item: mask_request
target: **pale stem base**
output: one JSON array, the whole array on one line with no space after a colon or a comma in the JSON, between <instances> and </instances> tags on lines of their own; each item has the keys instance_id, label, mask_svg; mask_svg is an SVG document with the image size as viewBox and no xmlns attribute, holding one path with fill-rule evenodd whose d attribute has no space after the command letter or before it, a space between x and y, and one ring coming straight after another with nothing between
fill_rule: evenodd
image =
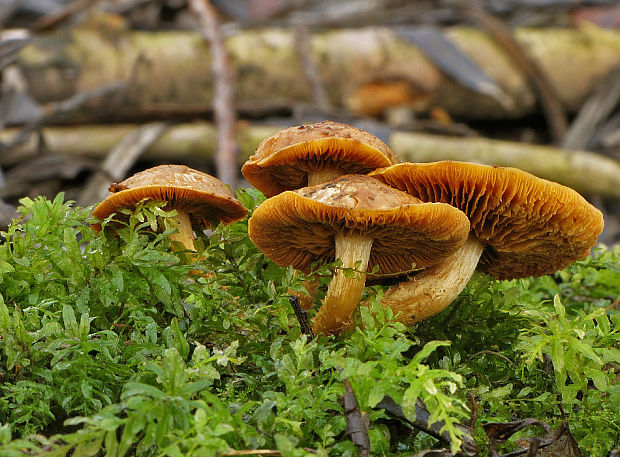
<instances>
[{"instance_id":1,"label":"pale stem base","mask_svg":"<svg viewBox=\"0 0 620 457\"><path fill-rule=\"evenodd\" d=\"M177 209L177 219L179 220L178 229L178 233L174 233L170 235L171 241L175 241L181 243L187 250L196 251L194 244L194 234L192 229L192 225L190 219L189 213Z\"/></svg>"},{"instance_id":2,"label":"pale stem base","mask_svg":"<svg viewBox=\"0 0 620 457\"><path fill-rule=\"evenodd\" d=\"M392 287L386 291L381 301L382 306L392 309L399 322L410 324L421 321L437 314L449 306L464 288L469 281L476 267L484 249L483 244L471 235L463 246L446 260L428 268L410 280Z\"/></svg>"},{"instance_id":3,"label":"pale stem base","mask_svg":"<svg viewBox=\"0 0 620 457\"><path fill-rule=\"evenodd\" d=\"M324 168L311 171L308 174L308 186L312 186L317 185L335 178L344 174L340 170L333 168Z\"/></svg>"},{"instance_id":4,"label":"pale stem base","mask_svg":"<svg viewBox=\"0 0 620 457\"><path fill-rule=\"evenodd\" d=\"M342 261L342 267L337 270L329 285L325 299L314 320L313 329L314 334L325 333L336 333L347 326L351 322L353 313L359 304L365 284L366 272L372 246L373 239L357 234L348 234L346 235L336 235L335 240L335 256ZM343 269L354 269L353 275L345 274Z\"/></svg>"}]
</instances>

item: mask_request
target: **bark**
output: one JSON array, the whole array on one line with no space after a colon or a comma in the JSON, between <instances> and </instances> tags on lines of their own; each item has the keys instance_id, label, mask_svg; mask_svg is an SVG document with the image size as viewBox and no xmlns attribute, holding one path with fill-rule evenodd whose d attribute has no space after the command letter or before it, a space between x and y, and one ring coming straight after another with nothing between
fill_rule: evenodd
<instances>
[{"instance_id":1,"label":"bark","mask_svg":"<svg viewBox=\"0 0 620 457\"><path fill-rule=\"evenodd\" d=\"M211 54L198 33L186 32L145 33L92 27L42 34L20 52L18 63L29 84L30 91L39 102L55 101L120 80L128 81L128 87L122 95L93 101L66 121L88 118L114 120L203 114L210 111L213 100L212 73L204 70L211 61ZM487 34L473 28L457 27L445 29L445 35L497 82L512 101L512 106L501 106L496 100L463 87L442 73L418 48L402 39L389 29L377 27L320 32L308 37L310 50L330 105L336 108L348 108L359 114L377 114L394 106L408 106L418 113L440 106L454 117L463 119L518 118L536 111L536 97L528 87L526 79L515 67L511 60ZM236 76L234 88L237 110L255 115L274 109L289 109L297 104L312 102L312 88L306 76L302 60L296 51L294 31L287 29L244 30L228 38L226 44ZM620 61L620 31L585 27L581 29L517 29L514 36L528 54L546 73L557 91L565 109L575 112L600 80Z\"/></svg>"},{"instance_id":2,"label":"bark","mask_svg":"<svg viewBox=\"0 0 620 457\"><path fill-rule=\"evenodd\" d=\"M441 160L458 160L521 168L537 176L569 186L584 194L597 194L605 197L620 198L620 163L611 158L587 151L568 151L554 147L479 138L459 138L408 132L393 131L387 138L387 142L401 161L426 162ZM91 125L75 127L44 127L42 131L47 151L52 154L103 159L124 137L136 129L136 125ZM173 126L148 148L141 156L147 160L174 163L193 161L213 162L217 148L216 130L212 124L200 122ZM240 121L236 127L237 141L240 147L239 165L248 158L263 139L289 126L284 125L272 126L251 125ZM38 138L32 137L29 142L0 156L0 166L12 165L37 155ZM0 142L7 142L18 130L13 128L0 132Z\"/></svg>"}]
</instances>

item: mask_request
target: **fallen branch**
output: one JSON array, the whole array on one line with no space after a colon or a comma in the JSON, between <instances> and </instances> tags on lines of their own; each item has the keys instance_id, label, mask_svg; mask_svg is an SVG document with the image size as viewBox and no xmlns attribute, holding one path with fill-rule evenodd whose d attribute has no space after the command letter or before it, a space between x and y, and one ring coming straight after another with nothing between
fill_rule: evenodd
<instances>
[{"instance_id":1,"label":"fallen branch","mask_svg":"<svg viewBox=\"0 0 620 457\"><path fill-rule=\"evenodd\" d=\"M413 162L429 162L439 160L456 160L503 166L516 167L540 177L571 187L584 194L596 194L608 197L620 198L620 162L601 155L585 151L575 151L569 152L555 147L479 138L458 138L400 132L394 132L390 137L389 144L401 160Z\"/></svg>"},{"instance_id":2,"label":"fallen branch","mask_svg":"<svg viewBox=\"0 0 620 457\"><path fill-rule=\"evenodd\" d=\"M145 119L157 115L160 119L208 112L214 101L213 74L203 71L213 62L215 49L206 48L197 33L171 32L152 33L123 31L108 35L96 29L75 28L35 36L33 42L19 53L18 64L26 77L31 95L39 102L53 101L118 80L132 80L131 93L122 98L89 103L72 120L95 119ZM326 31L309 35L308 45L331 107L352 109L356 114L368 111L366 94L371 90L378 98L396 92L391 106L406 105L416 112L427 112L439 105L455 119L519 118L537 111L536 98L523 75L516 73L510 59L486 33L467 27L455 27L442 29L446 36L495 80L512 102L510 110L492 98L468 89L443 73L414 45L399 38L397 33L386 28L364 28ZM242 31L224 40L236 76L233 87L237 111L255 115L312 102L313 93L295 48L294 30L269 28ZM548 75L558 93L564 109L576 112L598 83L620 60L620 31L579 29L517 29L514 33L518 42ZM137 60L145 62L130 76Z\"/></svg>"},{"instance_id":3,"label":"fallen branch","mask_svg":"<svg viewBox=\"0 0 620 457\"><path fill-rule=\"evenodd\" d=\"M516 167L543 178L555 181L573 188L585 194L597 194L605 197L620 198L620 163L613 159L588 151L574 151L569 154L564 150L552 147L480 138L459 138L388 130L384 138L402 161L427 162L441 160L457 160ZM79 157L103 158L126 135L135 129L136 125L99 125L74 127L44 127L41 131L49 152L61 155ZM173 163L195 160L213 161L217 148L216 131L212 124L197 122L172 127L145 151L143 157L149 160L163 160ZM238 123L236 127L236 140L240 146L239 165L251 155L260 141L287 126L251 126L245 123ZM36 139L31 138L26 144L0 155L0 166L10 166L36 156L39 147ZM12 137L17 129L11 128L0 133L0 142Z\"/></svg>"}]
</instances>

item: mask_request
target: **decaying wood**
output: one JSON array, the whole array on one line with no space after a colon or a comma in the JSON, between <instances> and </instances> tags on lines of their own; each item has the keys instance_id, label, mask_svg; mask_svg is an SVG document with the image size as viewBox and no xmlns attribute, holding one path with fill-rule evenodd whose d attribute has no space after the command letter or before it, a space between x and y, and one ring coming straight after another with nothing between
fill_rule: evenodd
<instances>
[{"instance_id":1,"label":"decaying wood","mask_svg":"<svg viewBox=\"0 0 620 457\"><path fill-rule=\"evenodd\" d=\"M390 136L389 144L402 161L427 162L438 160L456 160L481 163L499 166L516 167L540 177L571 187L584 194L598 194L602 196L620 198L620 162L602 155L584 151L574 151L570 152L554 147L478 138L458 138L433 135L396 132Z\"/></svg>"},{"instance_id":2,"label":"decaying wood","mask_svg":"<svg viewBox=\"0 0 620 457\"><path fill-rule=\"evenodd\" d=\"M598 194L604 197L620 198L620 163L613 159L588 151L574 151L569 154L564 150L552 147L480 138L459 138L409 132L393 131L384 138L402 161L423 162L442 160L458 160L521 168L537 176L561 183L586 194ZM102 158L126 135L135 129L136 125L100 125L73 127L46 127L41 130L48 152L68 156ZM145 151L143 157L150 160L165 160L171 163L202 160L212 163L217 146L216 131L212 124L197 122L174 126ZM240 162L245 161L263 139L288 126L284 125L272 126L251 125L240 122L236 126L236 139L241 151L239 158ZM27 143L0 156L0 166L12 165L37 155L37 139L33 136ZM7 129L0 133L0 142L12 137L17 129Z\"/></svg>"},{"instance_id":3,"label":"decaying wood","mask_svg":"<svg viewBox=\"0 0 620 457\"><path fill-rule=\"evenodd\" d=\"M124 97L94 101L86 106L73 119L124 119L203 113L210 110L213 100L213 75L203 70L210 65L212 56L198 34L189 32L169 32L153 33L122 31L110 33L92 27L59 31L38 36L33 43L21 50L18 62L28 81L31 94L40 102L54 101L119 80L131 81ZM438 105L456 119L518 118L536 111L536 99L523 75L516 71L510 59L487 34L473 28L457 27L445 29L446 36L498 83L513 103L509 110L493 98L465 88L444 74L412 44L402 40L390 29L377 27L328 31L312 34L309 38L312 55L332 107L352 109L356 113L366 112L370 101L392 94L392 106L405 105L417 112L425 112ZM312 91L295 48L294 31L274 28L242 31L228 38L226 44L236 75L234 87L237 109L254 115L311 101ZM515 37L528 54L548 75L566 110L576 111L599 81L620 61L620 30L580 29L516 29Z\"/></svg>"}]
</instances>

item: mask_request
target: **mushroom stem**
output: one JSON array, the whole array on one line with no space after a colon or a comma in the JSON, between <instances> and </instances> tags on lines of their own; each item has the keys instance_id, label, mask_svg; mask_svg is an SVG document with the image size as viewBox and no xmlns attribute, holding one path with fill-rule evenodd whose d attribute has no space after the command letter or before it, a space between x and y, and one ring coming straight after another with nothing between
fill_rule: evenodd
<instances>
[{"instance_id":1,"label":"mushroom stem","mask_svg":"<svg viewBox=\"0 0 620 457\"><path fill-rule=\"evenodd\" d=\"M194 235L191 222L189 213L179 209L177 209L177 218L179 222L178 227L178 233L174 233L170 235L171 241L175 241L181 243L186 250L196 251L194 244Z\"/></svg>"},{"instance_id":2,"label":"mushroom stem","mask_svg":"<svg viewBox=\"0 0 620 457\"><path fill-rule=\"evenodd\" d=\"M348 324L351 320L352 315L359 303L365 285L366 271L372 247L373 239L359 234L337 234L335 238L335 256L343 262L330 282L325 299L314 320L313 329L314 333L336 333ZM354 269L352 277L345 269Z\"/></svg>"},{"instance_id":3,"label":"mushroom stem","mask_svg":"<svg viewBox=\"0 0 620 457\"><path fill-rule=\"evenodd\" d=\"M437 314L449 306L464 288L475 270L485 246L471 234L468 239L461 248L444 261L427 268L412 279L392 287L386 291L381 301L382 305L392 309L398 321L409 324L421 321Z\"/></svg>"},{"instance_id":4,"label":"mushroom stem","mask_svg":"<svg viewBox=\"0 0 620 457\"><path fill-rule=\"evenodd\" d=\"M308 186L312 186L317 185L330 180L339 176L343 174L343 172L336 168L323 168L314 170L308 172Z\"/></svg>"}]
</instances>

